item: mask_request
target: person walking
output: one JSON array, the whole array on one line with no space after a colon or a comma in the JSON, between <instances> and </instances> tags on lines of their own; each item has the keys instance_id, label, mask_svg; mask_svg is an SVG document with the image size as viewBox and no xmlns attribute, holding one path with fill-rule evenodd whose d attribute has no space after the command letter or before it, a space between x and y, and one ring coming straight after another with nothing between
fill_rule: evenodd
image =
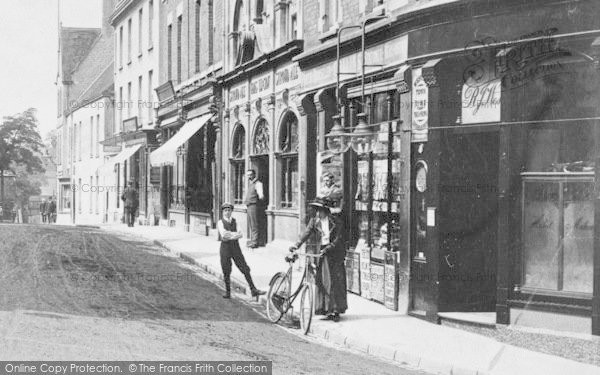
<instances>
[{"instance_id":1,"label":"person walking","mask_svg":"<svg viewBox=\"0 0 600 375\"><path fill-rule=\"evenodd\" d=\"M42 223L46 223L47 221L47 203L45 199L43 199L39 207L42 221Z\"/></svg>"},{"instance_id":2,"label":"person walking","mask_svg":"<svg viewBox=\"0 0 600 375\"><path fill-rule=\"evenodd\" d=\"M247 176L250 182L244 201L244 203L247 207L247 215L250 228L250 236L247 246L250 248L256 248L260 245L258 244L259 232L259 210L264 198L264 191L262 182L258 180L255 169L249 169L247 172Z\"/></svg>"},{"instance_id":3,"label":"person walking","mask_svg":"<svg viewBox=\"0 0 600 375\"><path fill-rule=\"evenodd\" d=\"M306 242L306 253L321 254L316 267L315 284L315 315L326 315L335 322L339 321L340 315L347 310L346 273L344 264L345 254L343 239L343 221L340 216L331 214L331 209L335 205L329 200L318 197L309 205L315 208L315 216L311 218L305 231L295 245L289 249L293 252Z\"/></svg>"},{"instance_id":4,"label":"person walking","mask_svg":"<svg viewBox=\"0 0 600 375\"><path fill-rule=\"evenodd\" d=\"M230 280L232 267L232 260L245 277L251 291L252 296L258 298L258 296L265 294L265 291L259 290L255 287L250 273L250 269L246 262L239 245L239 240L242 236L241 231L237 229L237 224L234 218L232 218L233 205L229 203L223 203L221 207L223 213L222 218L217 224L219 235L221 241L220 250L220 259L225 285L226 291L222 298L231 299L231 284Z\"/></svg>"},{"instance_id":5,"label":"person walking","mask_svg":"<svg viewBox=\"0 0 600 375\"><path fill-rule=\"evenodd\" d=\"M134 227L135 216L138 206L138 193L134 186L134 181L130 179L129 185L124 191L121 198L124 201L125 217L128 227Z\"/></svg>"},{"instance_id":6,"label":"person walking","mask_svg":"<svg viewBox=\"0 0 600 375\"><path fill-rule=\"evenodd\" d=\"M48 223L51 224L56 222L56 203L53 197L49 197L49 201L47 204L46 214Z\"/></svg>"}]
</instances>

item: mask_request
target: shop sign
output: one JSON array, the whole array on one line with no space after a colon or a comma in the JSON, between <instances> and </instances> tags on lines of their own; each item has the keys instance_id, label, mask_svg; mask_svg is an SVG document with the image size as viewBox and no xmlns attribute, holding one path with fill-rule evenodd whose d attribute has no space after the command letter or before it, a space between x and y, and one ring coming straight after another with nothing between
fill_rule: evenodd
<instances>
[{"instance_id":1,"label":"shop sign","mask_svg":"<svg viewBox=\"0 0 600 375\"><path fill-rule=\"evenodd\" d=\"M271 90L272 84L271 73L270 73L257 77L252 80L250 84L250 96L251 100L252 100Z\"/></svg>"},{"instance_id":2,"label":"shop sign","mask_svg":"<svg viewBox=\"0 0 600 375\"><path fill-rule=\"evenodd\" d=\"M461 120L463 124L470 124L496 122L501 121L501 80L497 79L486 82L476 84L464 83L462 90L462 105Z\"/></svg>"},{"instance_id":3,"label":"shop sign","mask_svg":"<svg viewBox=\"0 0 600 375\"><path fill-rule=\"evenodd\" d=\"M276 91L287 88L291 87L298 83L299 79L299 74L300 70L297 64L292 64L281 68L276 71L275 76L275 87Z\"/></svg>"},{"instance_id":4,"label":"shop sign","mask_svg":"<svg viewBox=\"0 0 600 375\"><path fill-rule=\"evenodd\" d=\"M230 106L234 105L238 103L241 103L246 101L247 91L247 85L244 83L231 87L229 91L229 104Z\"/></svg>"},{"instance_id":5,"label":"shop sign","mask_svg":"<svg viewBox=\"0 0 600 375\"><path fill-rule=\"evenodd\" d=\"M427 84L423 78L421 69L416 69L412 72L414 77L412 91L413 98L412 109L412 142L423 142L427 141L428 125L428 105L429 93Z\"/></svg>"}]
</instances>

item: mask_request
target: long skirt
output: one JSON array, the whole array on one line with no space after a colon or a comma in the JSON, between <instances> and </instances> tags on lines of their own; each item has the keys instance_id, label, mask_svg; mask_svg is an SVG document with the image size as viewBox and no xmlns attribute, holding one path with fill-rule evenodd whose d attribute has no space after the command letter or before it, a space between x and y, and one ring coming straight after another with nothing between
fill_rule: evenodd
<instances>
[{"instance_id":1,"label":"long skirt","mask_svg":"<svg viewBox=\"0 0 600 375\"><path fill-rule=\"evenodd\" d=\"M344 313L347 308L347 302L346 273L343 259L338 259L325 255L321 259L318 263L316 271L315 284L315 315L327 315L335 312L340 313Z\"/></svg>"}]
</instances>

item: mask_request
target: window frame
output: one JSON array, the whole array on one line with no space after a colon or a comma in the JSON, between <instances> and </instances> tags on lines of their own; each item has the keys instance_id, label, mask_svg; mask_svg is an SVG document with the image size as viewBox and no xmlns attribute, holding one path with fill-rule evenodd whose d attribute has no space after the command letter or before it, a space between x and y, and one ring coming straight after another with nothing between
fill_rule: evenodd
<instances>
[{"instance_id":1,"label":"window frame","mask_svg":"<svg viewBox=\"0 0 600 375\"><path fill-rule=\"evenodd\" d=\"M231 180L230 184L231 188L231 199L234 204L242 204L244 199L245 189L246 159L245 161L246 153L246 130L242 124L237 123L232 134L231 150L230 155ZM239 148L240 152L235 153ZM237 148L238 142L241 143Z\"/></svg>"},{"instance_id":2,"label":"window frame","mask_svg":"<svg viewBox=\"0 0 600 375\"><path fill-rule=\"evenodd\" d=\"M298 151L300 141L298 133L299 120L295 113L289 111L283 115L280 125L278 136L278 150L276 155L278 167L278 175L279 179L278 196L279 199L278 206L283 209L296 209L299 205L299 192L297 186L298 181L293 181L294 163L295 165L295 171L298 179L299 156ZM293 137L295 132L295 142Z\"/></svg>"}]
</instances>

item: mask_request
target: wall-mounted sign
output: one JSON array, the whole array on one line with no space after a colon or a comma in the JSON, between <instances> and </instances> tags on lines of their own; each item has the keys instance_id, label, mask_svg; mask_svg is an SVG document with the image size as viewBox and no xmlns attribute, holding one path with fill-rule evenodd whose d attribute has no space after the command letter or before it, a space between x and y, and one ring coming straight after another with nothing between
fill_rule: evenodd
<instances>
[{"instance_id":1,"label":"wall-mounted sign","mask_svg":"<svg viewBox=\"0 0 600 375\"><path fill-rule=\"evenodd\" d=\"M250 99L252 100L263 95L271 90L272 86L271 72L266 74L253 78L250 83Z\"/></svg>"},{"instance_id":2,"label":"wall-mounted sign","mask_svg":"<svg viewBox=\"0 0 600 375\"><path fill-rule=\"evenodd\" d=\"M412 91L413 100L412 107L412 142L423 142L427 141L428 125L428 106L429 92L427 84L423 78L421 68L413 70L413 78L414 76Z\"/></svg>"},{"instance_id":3,"label":"wall-mounted sign","mask_svg":"<svg viewBox=\"0 0 600 375\"><path fill-rule=\"evenodd\" d=\"M464 83L462 90L462 101L461 122L464 124L470 124L496 122L501 121L501 80L497 79L482 83L474 84Z\"/></svg>"},{"instance_id":4,"label":"wall-mounted sign","mask_svg":"<svg viewBox=\"0 0 600 375\"><path fill-rule=\"evenodd\" d=\"M244 83L231 87L229 91L229 105L232 106L247 101L247 87L246 83Z\"/></svg>"},{"instance_id":5,"label":"wall-mounted sign","mask_svg":"<svg viewBox=\"0 0 600 375\"><path fill-rule=\"evenodd\" d=\"M291 64L284 67L277 69L275 73L275 87L276 91L287 88L292 87L299 82L300 70L297 64Z\"/></svg>"}]
</instances>

